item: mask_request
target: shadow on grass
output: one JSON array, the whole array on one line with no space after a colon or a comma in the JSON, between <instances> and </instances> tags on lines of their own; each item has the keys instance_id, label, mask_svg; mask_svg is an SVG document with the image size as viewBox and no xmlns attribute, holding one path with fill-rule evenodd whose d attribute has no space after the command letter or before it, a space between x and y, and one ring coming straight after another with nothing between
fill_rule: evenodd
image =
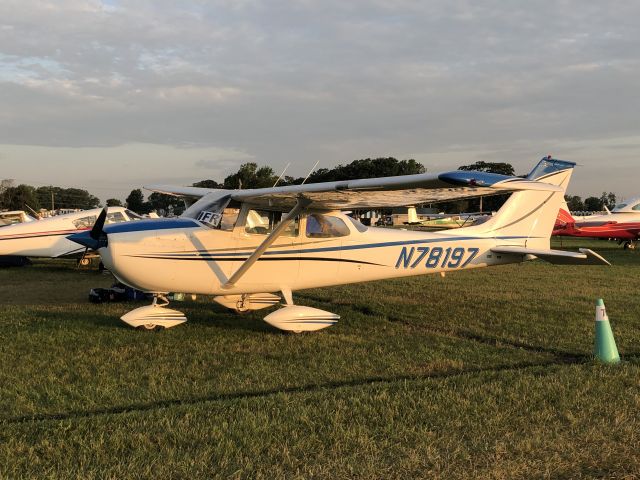
<instances>
[{"instance_id":1,"label":"shadow on grass","mask_svg":"<svg viewBox=\"0 0 640 480\"><path fill-rule=\"evenodd\" d=\"M102 329L128 329L132 328L120 320L121 315L137 308L149 305L148 301L132 302L125 302L97 304L86 303L87 308L82 311L69 311L49 310L37 307L25 310L27 316L44 320L45 327L50 321L50 325L70 324L76 326L83 324ZM266 324L263 320L263 316L257 313L238 314L209 303L190 303L172 302L170 307L184 312L187 317L189 325L219 328L227 330L239 330L264 333L274 333L281 332ZM42 329L42 323L38 323L37 328Z\"/></svg>"},{"instance_id":2,"label":"shadow on grass","mask_svg":"<svg viewBox=\"0 0 640 480\"><path fill-rule=\"evenodd\" d=\"M398 325L430 334L449 338L472 341L497 348L504 347L519 349L535 353L544 353L551 354L560 359L578 362L584 360L585 355L581 353L564 351L548 347L533 345L504 338L499 338L481 335L470 331L455 329L448 330L435 328L431 326L421 325L416 324L399 317L390 316L381 312L376 311L369 306L358 303L342 303L341 306L345 308L349 308L353 311L366 315L376 316ZM303 293L300 297L310 301L322 304L327 304L326 299Z\"/></svg>"},{"instance_id":3,"label":"shadow on grass","mask_svg":"<svg viewBox=\"0 0 640 480\"><path fill-rule=\"evenodd\" d=\"M547 362L535 362L456 370L449 370L413 375L401 375L390 377L372 377L340 381L334 381L316 384L310 384L293 387L210 395L181 399L174 399L89 410L80 410L58 413L26 415L0 419L0 423L5 425L26 423L31 422L67 420L107 415L113 415L149 411L177 406L187 406L205 403L268 397L280 394L296 394L309 393L344 388L349 388L379 384L391 384L399 382L414 381L429 379L445 379L487 373L497 373L513 371L531 370L539 376L552 373L553 367L581 363L589 363L563 359Z\"/></svg>"}]
</instances>

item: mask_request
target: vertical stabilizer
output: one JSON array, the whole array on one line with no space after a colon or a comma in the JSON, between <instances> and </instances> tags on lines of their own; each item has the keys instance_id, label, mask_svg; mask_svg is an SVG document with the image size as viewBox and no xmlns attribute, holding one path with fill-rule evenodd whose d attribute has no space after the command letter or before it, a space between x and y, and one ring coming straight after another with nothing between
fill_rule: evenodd
<instances>
[{"instance_id":1,"label":"vertical stabilizer","mask_svg":"<svg viewBox=\"0 0 640 480\"><path fill-rule=\"evenodd\" d=\"M550 244L549 240L560 209L564 201L564 196L576 163L544 157L527 177L528 180L534 180L562 187L561 191L556 192L527 190L513 193L498 212L487 222L480 227L484 231L498 237L512 237L505 239L505 244L520 245L530 248L548 249Z\"/></svg>"}]
</instances>

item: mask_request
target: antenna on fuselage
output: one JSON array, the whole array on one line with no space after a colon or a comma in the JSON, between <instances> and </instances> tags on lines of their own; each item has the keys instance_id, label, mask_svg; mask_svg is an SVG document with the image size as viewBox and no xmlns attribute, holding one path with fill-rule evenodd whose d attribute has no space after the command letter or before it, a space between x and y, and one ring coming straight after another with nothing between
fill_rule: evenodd
<instances>
[{"instance_id":1,"label":"antenna on fuselage","mask_svg":"<svg viewBox=\"0 0 640 480\"><path fill-rule=\"evenodd\" d=\"M289 168L290 164L289 162L285 167L280 175L274 184L272 188L276 186L282 178L284 175L287 169Z\"/></svg>"},{"instance_id":2,"label":"antenna on fuselage","mask_svg":"<svg viewBox=\"0 0 640 480\"><path fill-rule=\"evenodd\" d=\"M305 183L313 172L319 163L319 159L314 165L305 178L301 184L305 184Z\"/></svg>"}]
</instances>

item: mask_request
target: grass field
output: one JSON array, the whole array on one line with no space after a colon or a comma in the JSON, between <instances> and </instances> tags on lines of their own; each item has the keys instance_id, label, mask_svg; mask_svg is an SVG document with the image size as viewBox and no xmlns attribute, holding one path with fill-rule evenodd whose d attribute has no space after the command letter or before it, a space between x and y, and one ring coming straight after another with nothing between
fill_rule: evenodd
<instances>
[{"instance_id":1,"label":"grass field","mask_svg":"<svg viewBox=\"0 0 640 480\"><path fill-rule=\"evenodd\" d=\"M294 296L298 303L322 308L342 315L338 325L314 334L288 335L275 330L261 320L264 312L239 316L204 298L171 305L185 312L190 322L169 331L149 332L132 330L117 319L136 304L93 305L86 301L89 287L110 285L109 275L76 271L72 262L41 261L25 268L0 270L0 478L177 478L444 478L638 478L640 474L640 251L625 251L608 241L564 241L564 246L589 245L615 264L611 267L558 267L539 262L449 274L305 291ZM594 304L597 297L604 298L623 362L615 366L600 365L592 359Z\"/></svg>"}]
</instances>

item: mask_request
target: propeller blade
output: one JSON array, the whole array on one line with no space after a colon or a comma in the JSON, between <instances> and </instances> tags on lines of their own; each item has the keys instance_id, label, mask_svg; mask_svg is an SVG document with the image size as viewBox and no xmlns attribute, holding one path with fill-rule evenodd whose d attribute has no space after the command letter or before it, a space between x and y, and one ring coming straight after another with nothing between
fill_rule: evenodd
<instances>
[{"instance_id":1,"label":"propeller blade","mask_svg":"<svg viewBox=\"0 0 640 480\"><path fill-rule=\"evenodd\" d=\"M99 215L90 232L90 237L95 240L99 240L106 220L107 214L107 207L105 206Z\"/></svg>"}]
</instances>

